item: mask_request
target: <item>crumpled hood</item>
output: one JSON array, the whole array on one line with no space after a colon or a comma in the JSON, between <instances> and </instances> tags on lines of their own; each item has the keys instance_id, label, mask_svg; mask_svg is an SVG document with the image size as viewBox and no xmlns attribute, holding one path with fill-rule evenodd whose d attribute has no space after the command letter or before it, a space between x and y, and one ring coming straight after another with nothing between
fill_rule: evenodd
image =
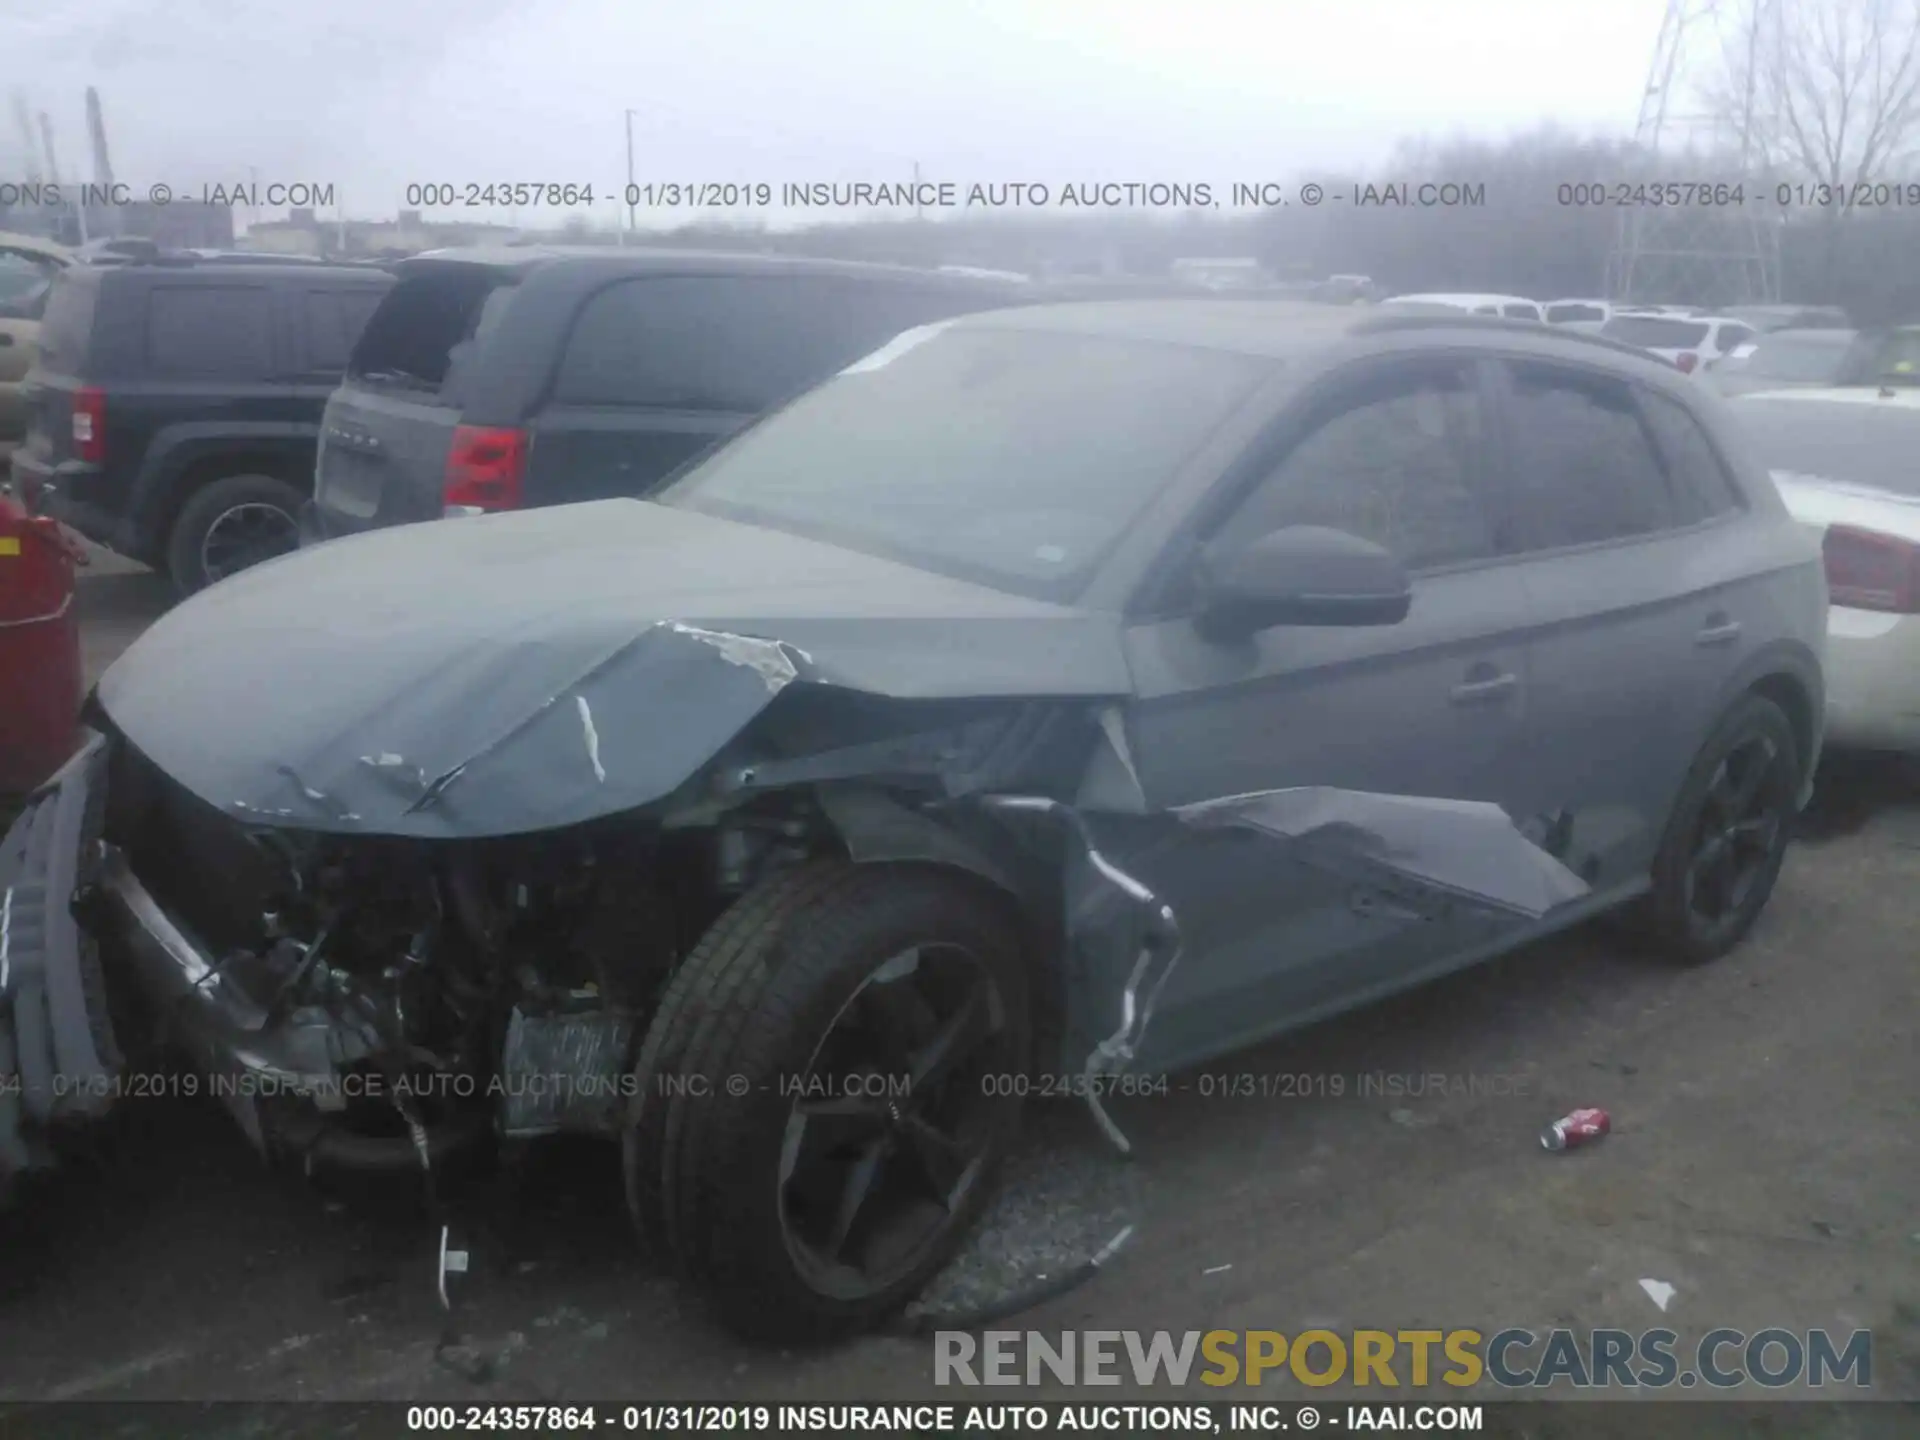
<instances>
[{"instance_id":1,"label":"crumpled hood","mask_svg":"<svg viewBox=\"0 0 1920 1440\"><path fill-rule=\"evenodd\" d=\"M831 685L898 699L1121 695L1130 687L1116 617L1032 601L792 536L640 501L618 500L383 530L298 552L215 585L164 616L103 675L97 697L112 724L147 757L197 796L233 815L304 829L446 837L521 833L569 825L651 803L684 783L792 682Z\"/></svg>"}]
</instances>

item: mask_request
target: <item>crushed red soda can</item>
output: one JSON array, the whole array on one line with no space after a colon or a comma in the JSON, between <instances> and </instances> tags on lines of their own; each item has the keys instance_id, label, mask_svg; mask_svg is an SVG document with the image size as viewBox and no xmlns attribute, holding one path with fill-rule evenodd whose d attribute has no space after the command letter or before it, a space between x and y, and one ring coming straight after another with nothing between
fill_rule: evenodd
<instances>
[{"instance_id":1,"label":"crushed red soda can","mask_svg":"<svg viewBox=\"0 0 1920 1440\"><path fill-rule=\"evenodd\" d=\"M1562 1151L1585 1145L1606 1136L1610 1131L1610 1117L1605 1110L1597 1108L1578 1108L1545 1128L1540 1137L1542 1146L1549 1151Z\"/></svg>"}]
</instances>

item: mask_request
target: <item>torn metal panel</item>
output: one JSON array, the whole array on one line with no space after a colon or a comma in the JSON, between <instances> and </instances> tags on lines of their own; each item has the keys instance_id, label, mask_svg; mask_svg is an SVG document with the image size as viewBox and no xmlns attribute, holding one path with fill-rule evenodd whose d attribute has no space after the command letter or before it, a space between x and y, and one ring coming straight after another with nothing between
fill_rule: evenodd
<instances>
[{"instance_id":1,"label":"torn metal panel","mask_svg":"<svg viewBox=\"0 0 1920 1440\"><path fill-rule=\"evenodd\" d=\"M548 509L458 525L404 527L300 552L206 590L163 617L102 677L97 698L107 717L148 759L200 798L228 813L315 831L445 838L517 834L567 826L644 806L680 788L791 687L825 687L899 700L1121 696L1130 686L1116 617L1038 602L782 534L636 501ZM956 775L957 794L979 781Z\"/></svg>"},{"instance_id":2,"label":"torn metal panel","mask_svg":"<svg viewBox=\"0 0 1920 1440\"><path fill-rule=\"evenodd\" d=\"M1087 1077L1122 1071L1137 1060L1162 997L1178 968L1209 962L1209 944L1198 944L1169 895L1155 888L1155 859L1180 849L1182 832L1230 829L1249 831L1274 845L1273 864L1295 860L1341 881L1358 881L1405 904L1404 919L1415 922L1463 904L1509 926L1533 920L1589 892L1586 883L1527 837L1498 805L1305 787L1226 797L1152 816L1101 815L1039 796L993 795L980 802L997 813L1050 816L1065 823L1074 848L1065 859L1066 935L1077 953L1075 1002L1097 1037L1083 1058ZM1099 1104L1096 1085L1088 1084L1089 1098L1101 1127L1124 1152L1130 1147ZM1132 857L1122 864L1103 844L1102 828L1131 834L1116 850ZM1109 732L1106 752L1117 762L1121 755Z\"/></svg>"},{"instance_id":3,"label":"torn metal panel","mask_svg":"<svg viewBox=\"0 0 1920 1440\"><path fill-rule=\"evenodd\" d=\"M1030 785L1065 791L1084 766L1093 725L1083 707L1032 702L1006 705L981 718L931 730L920 730L788 758L748 761L720 772L715 779L723 794L853 780L917 784L955 798L989 790Z\"/></svg>"},{"instance_id":4,"label":"torn metal panel","mask_svg":"<svg viewBox=\"0 0 1920 1440\"><path fill-rule=\"evenodd\" d=\"M1174 810L1181 822L1193 827L1239 826L1293 843L1293 853L1309 863L1350 871L1357 863L1386 878L1457 900L1533 920L1590 892L1587 883L1520 830L1503 808L1490 803L1362 792L1322 787L1300 787L1218 799Z\"/></svg>"}]
</instances>

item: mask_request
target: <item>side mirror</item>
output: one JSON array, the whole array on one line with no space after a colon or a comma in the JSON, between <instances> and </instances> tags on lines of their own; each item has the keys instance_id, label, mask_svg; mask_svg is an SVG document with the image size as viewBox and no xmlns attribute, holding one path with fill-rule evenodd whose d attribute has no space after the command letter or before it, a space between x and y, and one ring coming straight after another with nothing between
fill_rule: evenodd
<instances>
[{"instance_id":1,"label":"side mirror","mask_svg":"<svg viewBox=\"0 0 1920 1440\"><path fill-rule=\"evenodd\" d=\"M1373 626L1397 624L1409 613L1412 599L1410 578L1401 563L1382 547L1342 531L1317 527L1285 527L1239 547L1209 545L1199 556L1197 629L1208 640L1238 640L1276 626Z\"/></svg>"}]
</instances>

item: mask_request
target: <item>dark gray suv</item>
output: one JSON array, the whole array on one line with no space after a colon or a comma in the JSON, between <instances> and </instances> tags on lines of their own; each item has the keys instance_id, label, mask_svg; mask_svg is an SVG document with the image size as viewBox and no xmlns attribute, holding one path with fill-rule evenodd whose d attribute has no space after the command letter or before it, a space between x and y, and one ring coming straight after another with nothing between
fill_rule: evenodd
<instances>
[{"instance_id":1,"label":"dark gray suv","mask_svg":"<svg viewBox=\"0 0 1920 1440\"><path fill-rule=\"evenodd\" d=\"M792 1339L857 1330L903 1306L956 1249L986 1203L1028 1093L1077 1094L1123 1147L1102 1095L1165 1093L1172 1072L1459 968L1608 910L1636 909L1651 948L1695 964L1737 945L1768 900L1822 743L1827 588L1818 547L1731 436L1723 402L1669 366L1610 342L1528 324L1251 300L1039 305L909 330L732 440L655 495L394 529L301 551L215 587L159 620L100 681L93 739L0 845L0 882L16 900L10 1006L33 1126L81 1109L112 1093L108 1017L81 973L88 936L222 1088L256 1147L297 1164L419 1172L494 1140L569 1131L618 1141L635 1228L745 1330ZM80 890L84 930L43 903Z\"/></svg>"},{"instance_id":2,"label":"dark gray suv","mask_svg":"<svg viewBox=\"0 0 1920 1440\"><path fill-rule=\"evenodd\" d=\"M1004 282L886 266L761 256L609 249L517 248L437 252L399 264L399 282L373 317L325 414L307 541L412 521L641 494L681 464L902 330L952 315L1013 304L1024 292Z\"/></svg>"}]
</instances>

